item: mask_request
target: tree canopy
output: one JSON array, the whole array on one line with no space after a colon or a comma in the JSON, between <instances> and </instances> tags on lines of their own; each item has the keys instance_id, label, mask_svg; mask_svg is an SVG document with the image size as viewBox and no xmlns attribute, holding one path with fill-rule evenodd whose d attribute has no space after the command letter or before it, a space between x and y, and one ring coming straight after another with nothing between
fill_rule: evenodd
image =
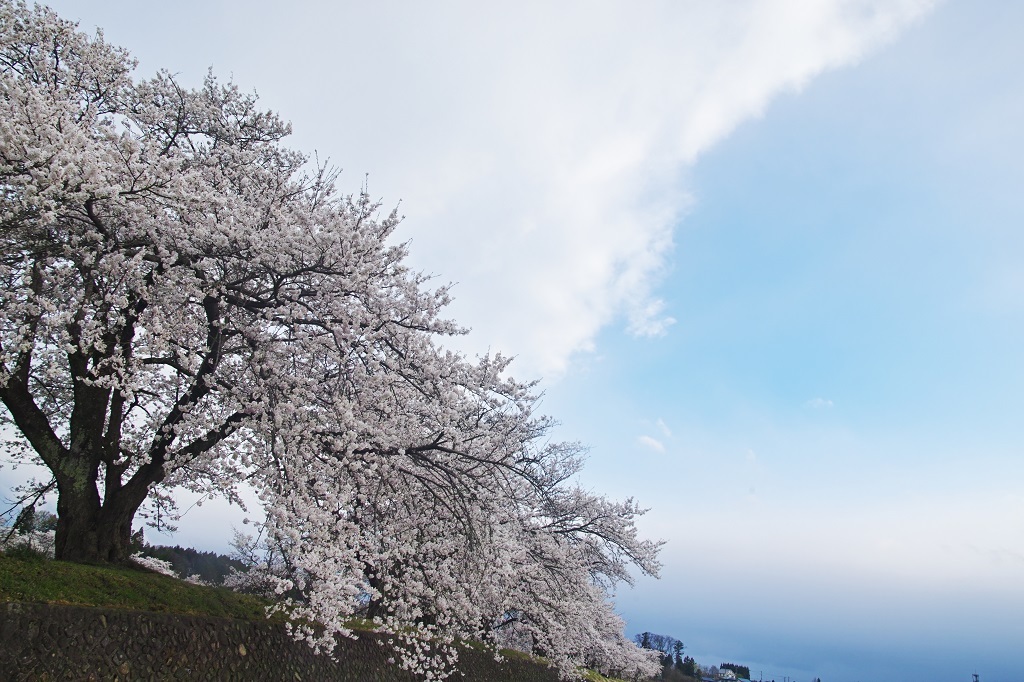
<instances>
[{"instance_id":1,"label":"tree canopy","mask_svg":"<svg viewBox=\"0 0 1024 682\"><path fill-rule=\"evenodd\" d=\"M633 569L656 575L658 544L636 534L637 503L610 501L571 482L583 463L581 447L547 440L553 421L536 413L536 384L513 381L501 355L470 359L443 348L442 340L463 330L440 315L449 294L403 264L407 247L391 243L400 216L382 211L365 193L346 197L335 192L336 173L281 145L290 126L237 87L208 76L201 88L186 88L167 71L139 80L128 52L81 32L47 8L0 0L0 395L24 458L47 466L57 491L56 556L69 561L126 561L134 519L142 504L172 500L176 487L235 498L241 481L256 488L267 515L266 531L288 559L278 590L299 596L286 604L292 614L327 626L318 632L296 623L296 633L327 649L353 614L369 616L405 640L404 664L437 674L453 636L494 639L513 629L566 672L583 663L627 675L651 673L653 659L626 639L608 598Z\"/></svg>"}]
</instances>

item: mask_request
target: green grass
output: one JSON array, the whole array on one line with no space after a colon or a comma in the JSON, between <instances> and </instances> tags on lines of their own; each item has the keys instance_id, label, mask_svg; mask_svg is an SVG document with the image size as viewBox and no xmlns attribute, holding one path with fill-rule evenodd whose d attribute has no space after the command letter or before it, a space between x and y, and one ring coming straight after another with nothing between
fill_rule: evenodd
<instances>
[{"instance_id":1,"label":"green grass","mask_svg":"<svg viewBox=\"0 0 1024 682\"><path fill-rule=\"evenodd\" d=\"M57 561L0 555L0 601L13 601L90 606L224 617L252 620L263 620L268 602L255 596L240 594L224 588L198 586L139 568L83 565Z\"/></svg>"},{"instance_id":2,"label":"green grass","mask_svg":"<svg viewBox=\"0 0 1024 682\"><path fill-rule=\"evenodd\" d=\"M589 682L627 682L618 678L612 678L606 677L593 670L582 670L583 679Z\"/></svg>"}]
</instances>

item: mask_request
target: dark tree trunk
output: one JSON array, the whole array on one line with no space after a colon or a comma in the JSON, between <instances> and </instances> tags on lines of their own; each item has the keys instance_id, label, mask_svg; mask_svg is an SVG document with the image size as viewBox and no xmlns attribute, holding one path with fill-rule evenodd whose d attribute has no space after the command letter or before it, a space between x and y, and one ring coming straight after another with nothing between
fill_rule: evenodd
<instances>
[{"instance_id":1,"label":"dark tree trunk","mask_svg":"<svg viewBox=\"0 0 1024 682\"><path fill-rule=\"evenodd\" d=\"M55 558L59 560L87 563L122 563L128 560L132 521L138 506L130 508L117 504L100 506L88 498L93 496L60 490L57 504L58 516L55 544Z\"/></svg>"},{"instance_id":2,"label":"dark tree trunk","mask_svg":"<svg viewBox=\"0 0 1024 682\"><path fill-rule=\"evenodd\" d=\"M67 495L61 494L58 501L58 521L55 544L55 559L83 563L122 563L128 560L132 521L135 509L130 512L112 513L106 509L95 509L83 504L80 499L67 500Z\"/></svg>"},{"instance_id":3,"label":"dark tree trunk","mask_svg":"<svg viewBox=\"0 0 1024 682\"><path fill-rule=\"evenodd\" d=\"M378 617L382 617L385 615L384 602L383 598L379 597L369 601L366 607L366 618L371 620ZM370 587L374 589L378 589L381 583L379 579L375 577L367 577L367 582ZM367 564L367 572L372 574L372 565Z\"/></svg>"},{"instance_id":4,"label":"dark tree trunk","mask_svg":"<svg viewBox=\"0 0 1024 682\"><path fill-rule=\"evenodd\" d=\"M142 467L126 486L108 485L102 502L96 486L95 477L58 477L58 522L55 541L55 559L83 563L123 563L129 559L132 525L135 514L146 498L149 485L162 479L162 468L150 466Z\"/></svg>"}]
</instances>

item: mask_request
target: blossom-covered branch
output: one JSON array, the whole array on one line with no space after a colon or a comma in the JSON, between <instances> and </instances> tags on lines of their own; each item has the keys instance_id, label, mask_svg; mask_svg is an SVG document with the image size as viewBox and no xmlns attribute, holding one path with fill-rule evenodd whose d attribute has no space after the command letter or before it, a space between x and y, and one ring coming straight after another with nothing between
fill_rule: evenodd
<instances>
[{"instance_id":1,"label":"blossom-covered branch","mask_svg":"<svg viewBox=\"0 0 1024 682\"><path fill-rule=\"evenodd\" d=\"M547 443L552 420L536 414L536 386L507 378L508 360L499 356L471 360L443 348L443 339L464 331L441 316L449 291L405 267L406 246L391 243L400 216L383 212L368 196L335 194L336 173L281 145L290 127L275 114L259 110L256 97L208 76L199 89L185 88L167 71L136 82L131 57L43 8L0 0L0 400L36 459L52 471L58 496L57 558L80 561L126 561L133 518L147 499L164 508L175 485L233 496L241 480L256 487L267 512L267 533L289 569L273 582L296 621L295 632L328 650L354 614L371 618L403 641L404 664L436 677L449 667L455 650L445 646L458 636L498 641L511 627L568 674L584 663L630 675L652 671L650 658L627 640L608 600L614 586L637 572L656 575L658 544L638 538L634 520L643 511L633 502L615 503L569 484L582 462L579 446ZM308 618L325 626L315 632L301 624Z\"/></svg>"}]
</instances>

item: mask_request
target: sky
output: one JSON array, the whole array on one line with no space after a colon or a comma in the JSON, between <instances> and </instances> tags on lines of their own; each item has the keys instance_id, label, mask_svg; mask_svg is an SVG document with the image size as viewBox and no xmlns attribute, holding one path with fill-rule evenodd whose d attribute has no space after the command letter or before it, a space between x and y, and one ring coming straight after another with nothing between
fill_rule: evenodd
<instances>
[{"instance_id":1,"label":"sky","mask_svg":"<svg viewBox=\"0 0 1024 682\"><path fill-rule=\"evenodd\" d=\"M410 241L412 265L455 285L449 315L474 331L457 345L468 353L498 351L516 356L512 374L542 380L544 410L562 422L552 437L591 446L582 484L614 498L635 497L650 510L640 524L647 536L666 540L661 579L642 579L615 598L630 634L646 630L677 637L701 664L748 664L755 678L835 682L902 680L1009 682L1023 677L1018 659L1024 637L1024 359L1024 194L1017 189L1024 178L1024 3L966 0L659 2L336 3L182 0L172 12L154 3L58 0L50 6L134 53L142 76L163 67L198 85L208 69L250 91L294 125L291 146L340 165L343 191L368 191L406 216L398 238ZM176 536L149 540L223 551L242 514L217 503L190 510Z\"/></svg>"}]
</instances>

